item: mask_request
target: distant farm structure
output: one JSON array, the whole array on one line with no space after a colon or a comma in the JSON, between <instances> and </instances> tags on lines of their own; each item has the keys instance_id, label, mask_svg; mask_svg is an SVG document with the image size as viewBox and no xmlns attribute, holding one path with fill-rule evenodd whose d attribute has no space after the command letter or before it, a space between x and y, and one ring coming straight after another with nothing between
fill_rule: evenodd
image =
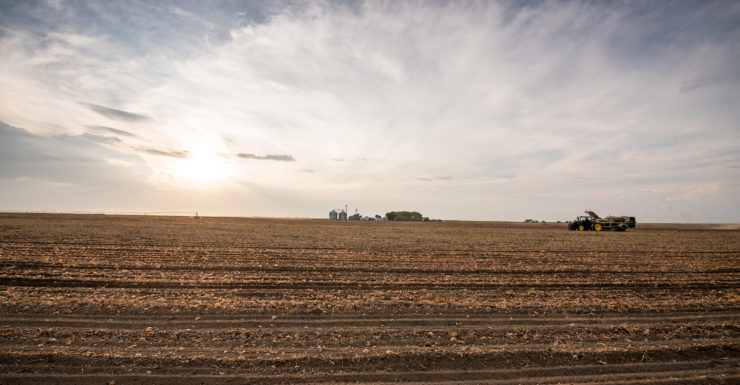
<instances>
[{"instance_id":1,"label":"distant farm structure","mask_svg":"<svg viewBox=\"0 0 740 385\"><path fill-rule=\"evenodd\" d=\"M334 209L329 212L329 220L346 221L346 220L355 221L386 221L387 219L380 216L381 215L376 215L373 217L368 216L364 216L359 213L357 209L355 209L355 214L348 216L347 211L347 207L345 204L345 208L341 209Z\"/></svg>"},{"instance_id":2,"label":"distant farm structure","mask_svg":"<svg viewBox=\"0 0 740 385\"><path fill-rule=\"evenodd\" d=\"M332 220L341 220L343 221L348 219L347 212L347 207L345 204L345 208L341 209L334 209L329 212L329 219Z\"/></svg>"},{"instance_id":3,"label":"distant farm structure","mask_svg":"<svg viewBox=\"0 0 740 385\"><path fill-rule=\"evenodd\" d=\"M361 215L356 208L355 213L349 216L347 206L346 204L344 208L334 209L329 212L329 220L336 221L343 221L347 220L352 221L424 221L441 222L441 219L430 219L424 216L420 213L416 211L393 211L386 213L384 217L378 214L374 216L369 216Z\"/></svg>"}]
</instances>

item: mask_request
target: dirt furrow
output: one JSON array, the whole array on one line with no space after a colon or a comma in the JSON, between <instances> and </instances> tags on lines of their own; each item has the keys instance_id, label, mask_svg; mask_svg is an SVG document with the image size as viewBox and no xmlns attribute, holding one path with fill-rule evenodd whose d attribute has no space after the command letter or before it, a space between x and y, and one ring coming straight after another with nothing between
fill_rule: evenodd
<instances>
[{"instance_id":1,"label":"dirt furrow","mask_svg":"<svg viewBox=\"0 0 740 385\"><path fill-rule=\"evenodd\" d=\"M121 288L158 288L165 289L186 288L209 289L272 289L276 290L295 289L327 289L331 290L364 287L368 289L393 290L436 288L445 289L488 290L506 288L540 288L544 289L575 288L674 288L683 290L702 289L731 289L740 288L740 282L730 283L702 282L658 282L654 283L644 282L606 283L599 282L589 283L583 282L561 283L518 283L514 282L500 283L444 283L440 282L408 283L354 282L347 283L337 282L313 282L299 283L289 282L285 283L277 282L273 283L243 282L226 283L181 281L182 282L154 280L143 281L121 280L91 280L0 277L0 286L53 287L70 287L91 288L98 287Z\"/></svg>"},{"instance_id":2,"label":"dirt furrow","mask_svg":"<svg viewBox=\"0 0 740 385\"><path fill-rule=\"evenodd\" d=\"M185 367L168 365L162 362L153 362L148 365L137 365L134 371L126 362L117 362L113 365L83 365L35 364L23 366L1 364L0 368L4 374L0 375L0 383L29 383L34 379L38 383L69 383L82 380L115 380L118 384L140 382L170 384L175 382L184 384L199 383L255 383L268 384L289 382L294 383L331 383L342 382L365 383L391 382L458 383L554 383L565 382L574 383L635 381L660 379L677 382L702 378L706 381L714 376L717 381L736 379L740 371L738 359L721 359L670 361L600 364L580 364L564 366L548 366L528 365L524 367L496 367L481 369L429 368L423 369L398 366L386 367L374 367L358 361L351 367L345 367L341 361L329 366L320 366L304 360L279 363L280 367L271 365L268 370L259 369L266 366L255 366L243 362L236 365L200 366L201 361ZM53 368L53 376L48 372Z\"/></svg>"},{"instance_id":3,"label":"dirt furrow","mask_svg":"<svg viewBox=\"0 0 740 385\"><path fill-rule=\"evenodd\" d=\"M82 274L89 274L87 270L99 271L112 270L124 270L153 272L162 271L177 271L218 272L227 271L232 272L265 273L288 272L353 273L415 274L496 275L532 275L569 274L576 275L615 274L627 276L640 275L680 275L684 274L699 275L713 275L740 274L740 269L719 268L704 270L658 270L644 269L637 271L627 271L619 269L570 269L536 268L524 270L502 267L494 269L450 269L440 268L420 269L388 268L376 263L373 267L360 266L356 267L341 267L321 266L316 264L295 266L268 267L244 265L194 265L178 261L177 265L161 265L161 260L157 265L125 264L118 262L114 264L97 264L93 265L77 264L73 266L61 263L10 261L0 261L0 268L6 269L5 271L37 269L47 273L52 269L60 269L78 271Z\"/></svg>"},{"instance_id":4,"label":"dirt furrow","mask_svg":"<svg viewBox=\"0 0 740 385\"><path fill-rule=\"evenodd\" d=\"M206 316L149 316L145 317L117 316L113 318L106 316L93 317L85 316L51 316L47 314L29 314L0 316L0 327L70 327L83 328L87 327L133 329L146 327L177 328L185 326L196 329L255 328L269 325L277 328L380 327L395 328L400 327L435 326L439 327L454 326L472 327L481 326L501 328L541 326L545 327L558 326L579 327L636 325L689 324L734 324L740 326L740 311L704 313L679 313L619 315L610 314L597 316L565 315L558 317L521 315L517 314L507 315L453 314L423 315L401 314L390 317L383 315L334 314L329 316L278 316L246 317L242 315Z\"/></svg>"}]
</instances>

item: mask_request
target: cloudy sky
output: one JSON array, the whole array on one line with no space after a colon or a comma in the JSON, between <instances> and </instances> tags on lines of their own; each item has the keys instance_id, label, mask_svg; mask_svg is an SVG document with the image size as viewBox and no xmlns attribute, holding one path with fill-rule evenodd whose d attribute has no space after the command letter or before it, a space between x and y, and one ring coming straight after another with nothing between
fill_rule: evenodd
<instances>
[{"instance_id":1,"label":"cloudy sky","mask_svg":"<svg viewBox=\"0 0 740 385\"><path fill-rule=\"evenodd\" d=\"M0 1L0 211L198 212L202 215L326 217L329 210L347 205L371 216L393 210L417 210L432 218L486 220L567 220L590 208L602 214L633 215L642 221L740 222L740 2L734 1L556 1L125 1Z\"/></svg>"}]
</instances>

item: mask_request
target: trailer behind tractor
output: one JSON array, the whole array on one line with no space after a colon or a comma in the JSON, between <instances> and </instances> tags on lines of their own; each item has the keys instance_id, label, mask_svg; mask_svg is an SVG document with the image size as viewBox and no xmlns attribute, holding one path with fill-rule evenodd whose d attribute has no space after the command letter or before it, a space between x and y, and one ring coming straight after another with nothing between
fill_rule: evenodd
<instances>
[{"instance_id":1,"label":"trailer behind tractor","mask_svg":"<svg viewBox=\"0 0 740 385\"><path fill-rule=\"evenodd\" d=\"M589 216L579 216L574 221L569 224L569 230L582 231L625 231L627 228L636 226L636 222L635 217L625 216L609 216L605 218L601 218L593 210L586 210L585 212Z\"/></svg>"}]
</instances>

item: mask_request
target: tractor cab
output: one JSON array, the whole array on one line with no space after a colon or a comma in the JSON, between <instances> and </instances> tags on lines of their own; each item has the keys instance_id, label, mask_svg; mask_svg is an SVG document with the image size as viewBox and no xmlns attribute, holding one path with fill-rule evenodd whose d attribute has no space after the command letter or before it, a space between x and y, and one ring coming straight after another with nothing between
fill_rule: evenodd
<instances>
[{"instance_id":1,"label":"tractor cab","mask_svg":"<svg viewBox=\"0 0 740 385\"><path fill-rule=\"evenodd\" d=\"M578 216L573 222L569 224L569 230L575 230L584 231L591 230L594 220L591 216Z\"/></svg>"}]
</instances>

